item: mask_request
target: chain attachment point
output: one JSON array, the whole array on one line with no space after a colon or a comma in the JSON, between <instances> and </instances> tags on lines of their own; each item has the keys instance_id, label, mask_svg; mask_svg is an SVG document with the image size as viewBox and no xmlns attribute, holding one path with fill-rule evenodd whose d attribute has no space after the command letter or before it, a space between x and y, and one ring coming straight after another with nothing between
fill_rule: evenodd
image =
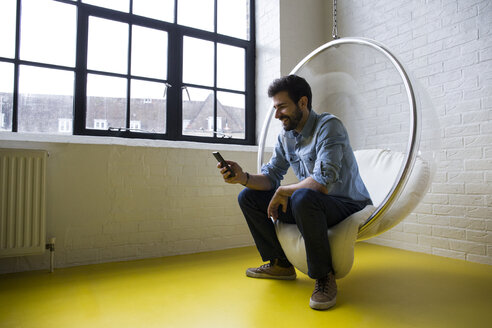
<instances>
[{"instance_id":1,"label":"chain attachment point","mask_svg":"<svg viewBox=\"0 0 492 328\"><path fill-rule=\"evenodd\" d=\"M333 26L332 35L333 39L337 39L339 38L338 34L337 19L337 0L333 0Z\"/></svg>"}]
</instances>

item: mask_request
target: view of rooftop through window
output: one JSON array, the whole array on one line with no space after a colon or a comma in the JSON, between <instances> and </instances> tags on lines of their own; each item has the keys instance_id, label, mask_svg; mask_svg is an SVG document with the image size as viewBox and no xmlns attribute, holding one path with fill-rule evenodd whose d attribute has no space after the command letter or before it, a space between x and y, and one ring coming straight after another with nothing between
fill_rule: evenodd
<instances>
[{"instance_id":1,"label":"view of rooftop through window","mask_svg":"<svg viewBox=\"0 0 492 328\"><path fill-rule=\"evenodd\" d=\"M0 6L0 127L2 131L72 134L78 125L82 131L126 131L138 133L165 134L169 132L169 119L179 118L180 125L174 135L242 139L246 139L247 79L247 46L242 45L250 41L250 0L132 0L63 0L1 0ZM125 21L125 16L118 16L121 12L133 14L131 21ZM21 14L17 15L17 1L20 1ZM16 20L20 17L20 28L16 31ZM82 107L84 115L74 115ZM83 117L84 122L78 123L73 120ZM86 19L86 24L80 24L80 19ZM116 14L112 15L106 9L111 9Z\"/></svg>"}]
</instances>

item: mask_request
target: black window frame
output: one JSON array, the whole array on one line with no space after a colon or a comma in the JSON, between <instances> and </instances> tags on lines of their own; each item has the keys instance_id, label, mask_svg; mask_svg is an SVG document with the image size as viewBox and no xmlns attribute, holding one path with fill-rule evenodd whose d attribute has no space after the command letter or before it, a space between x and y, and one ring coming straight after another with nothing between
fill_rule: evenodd
<instances>
[{"instance_id":1,"label":"black window frame","mask_svg":"<svg viewBox=\"0 0 492 328\"><path fill-rule=\"evenodd\" d=\"M249 39L245 40L224 35L217 33L217 4L218 0L214 0L214 32L208 31L177 24L178 10L178 0L174 0L174 22L172 23L132 14L133 0L130 0L130 9L128 13L87 4L81 1L53 0L59 2L77 6L76 53L75 68L71 67L20 60L20 34L21 0L17 0L15 50L15 59L0 57L0 61L14 63L14 78L12 112L12 132L17 132L18 124L18 101L19 69L20 65L25 65L71 71L75 73L74 92L73 121L73 135L82 135L147 139L155 139L198 142L254 145L256 132L255 87L255 0L249 0ZM130 79L135 76L131 75L131 29L133 25L141 26L166 31L168 36L167 80L148 78L138 76L139 80L167 83L171 86L167 89L166 133L151 133L130 131ZM217 92L227 92L245 95L245 139L225 138L222 133L213 132L213 136L209 137L182 135L182 87L195 87L212 90L215 96L214 109L214 126L217 127ZM86 129L87 77L90 72L108 76L122 77L127 79L127 91L126 128L109 130ZM88 22L91 16L129 24L128 61L128 70L126 74L121 74L87 70ZM215 50L214 67L214 85L210 87L182 82L183 62L183 40L185 36L213 42ZM217 47L218 43L243 48L245 52L245 91L240 91L217 87Z\"/></svg>"}]
</instances>

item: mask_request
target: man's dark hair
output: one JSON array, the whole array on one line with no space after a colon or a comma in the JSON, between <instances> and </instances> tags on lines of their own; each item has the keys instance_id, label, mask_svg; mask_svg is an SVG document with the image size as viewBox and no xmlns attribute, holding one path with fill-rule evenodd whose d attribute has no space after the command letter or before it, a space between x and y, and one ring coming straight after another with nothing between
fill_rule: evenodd
<instances>
[{"instance_id":1,"label":"man's dark hair","mask_svg":"<svg viewBox=\"0 0 492 328\"><path fill-rule=\"evenodd\" d=\"M282 91L286 91L293 102L297 105L302 96L306 96L308 99L307 107L311 111L312 95L311 88L305 79L296 75L289 75L277 79L272 82L268 89L268 95L270 98Z\"/></svg>"}]
</instances>

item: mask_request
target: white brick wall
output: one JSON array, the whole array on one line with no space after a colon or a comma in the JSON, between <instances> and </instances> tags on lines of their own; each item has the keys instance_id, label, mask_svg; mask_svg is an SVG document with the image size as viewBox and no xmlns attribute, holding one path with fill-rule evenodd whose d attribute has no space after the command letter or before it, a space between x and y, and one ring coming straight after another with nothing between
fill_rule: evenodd
<instances>
[{"instance_id":1,"label":"white brick wall","mask_svg":"<svg viewBox=\"0 0 492 328\"><path fill-rule=\"evenodd\" d=\"M50 154L47 167L47 237L56 236L55 262L57 267L181 254L252 245L253 241L237 203L237 195L242 186L225 184L216 169L216 161L212 155L212 145L198 149L186 149L162 147L139 147L112 145L43 143L33 142L3 141L1 146L15 148L38 148L48 150ZM46 251L43 255L0 259L0 273L49 268L49 255ZM229 146L237 151L221 150L223 156L240 162L247 171L254 172L256 167L256 154L254 147Z\"/></svg>"},{"instance_id":2,"label":"white brick wall","mask_svg":"<svg viewBox=\"0 0 492 328\"><path fill-rule=\"evenodd\" d=\"M267 112L271 107L271 100L267 96L267 88L273 80L287 74L294 68L296 64L313 50L328 41L328 34L325 27L326 21L324 14L326 9L326 0L306 0L302 1L294 0L256 0L257 15L256 19L257 25L256 44L257 48L256 55L256 92L257 140L259 138ZM268 134L266 143L267 147L273 147L276 141L277 132L273 132ZM277 125L278 133L282 127Z\"/></svg>"},{"instance_id":3,"label":"white brick wall","mask_svg":"<svg viewBox=\"0 0 492 328\"><path fill-rule=\"evenodd\" d=\"M326 29L324 25L326 21L325 12L327 1L323 0L280 0L280 25L281 75L288 75L296 65L301 60L313 50L326 42L331 34Z\"/></svg>"},{"instance_id":4,"label":"white brick wall","mask_svg":"<svg viewBox=\"0 0 492 328\"><path fill-rule=\"evenodd\" d=\"M417 218L415 222L408 217L403 223L403 231L393 230L371 240L375 243L483 263L492 264L492 209L491 205L492 183L492 73L492 2L483 0L429 0L425 1L383 0L367 1L347 0L338 2L339 32L340 36L359 36L372 38L385 44L405 62L419 82L427 88L439 118L441 129L441 147L437 173L430 192L412 216Z\"/></svg>"},{"instance_id":5,"label":"white brick wall","mask_svg":"<svg viewBox=\"0 0 492 328\"><path fill-rule=\"evenodd\" d=\"M256 133L258 138L261 132L262 126L271 103L271 100L266 97L266 92L268 87L272 80L280 76L280 5L279 0L256 0L256 25L257 29L256 38L256 115Z\"/></svg>"}]
</instances>

